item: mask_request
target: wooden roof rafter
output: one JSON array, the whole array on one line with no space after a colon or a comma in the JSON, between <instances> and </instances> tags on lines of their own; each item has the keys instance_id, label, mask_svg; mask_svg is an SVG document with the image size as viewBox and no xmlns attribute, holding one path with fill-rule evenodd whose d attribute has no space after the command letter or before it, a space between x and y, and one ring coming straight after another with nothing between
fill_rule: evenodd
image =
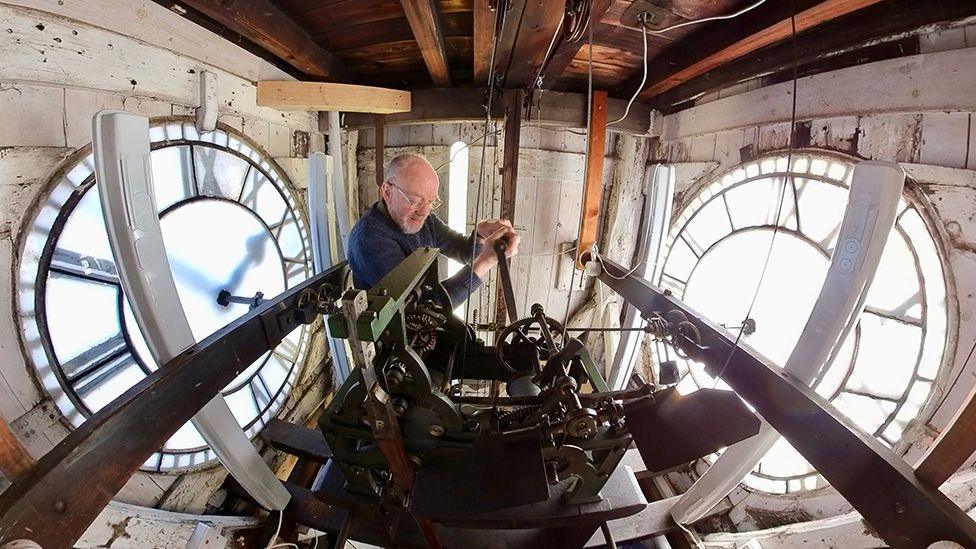
<instances>
[{"instance_id":1,"label":"wooden roof rafter","mask_svg":"<svg viewBox=\"0 0 976 549\"><path fill-rule=\"evenodd\" d=\"M219 2L204 0L181 0L181 3L199 12L264 49L311 77L331 81L350 81L354 75L342 62L316 42L309 33L269 0L223 0Z\"/></svg>"},{"instance_id":2,"label":"wooden roof rafter","mask_svg":"<svg viewBox=\"0 0 976 549\"><path fill-rule=\"evenodd\" d=\"M792 13L768 27L734 42L678 70L664 78L649 85L638 95L642 100L658 95L724 64L754 52L766 46L789 39L793 33L794 21L796 34L812 28L882 1L883 0L826 0L796 13L794 18ZM787 3L788 10L794 3Z\"/></svg>"},{"instance_id":3,"label":"wooden roof rafter","mask_svg":"<svg viewBox=\"0 0 976 549\"><path fill-rule=\"evenodd\" d=\"M564 72L582 48L589 42L582 38L574 42L560 40L552 55L542 70L541 78L545 81L550 80L554 84ZM613 0L593 0L590 8L589 21L595 26L609 10Z\"/></svg>"},{"instance_id":4,"label":"wooden roof rafter","mask_svg":"<svg viewBox=\"0 0 976 549\"><path fill-rule=\"evenodd\" d=\"M451 80L448 60L443 32L438 9L433 0L401 0L401 4L413 33L421 50L421 54L433 81L435 85L444 87L451 86Z\"/></svg>"}]
</instances>

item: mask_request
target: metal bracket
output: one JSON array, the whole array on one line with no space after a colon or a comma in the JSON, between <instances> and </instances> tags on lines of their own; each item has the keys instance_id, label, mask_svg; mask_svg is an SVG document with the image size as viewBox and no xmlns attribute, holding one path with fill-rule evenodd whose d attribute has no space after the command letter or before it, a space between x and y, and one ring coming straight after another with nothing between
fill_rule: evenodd
<instances>
[{"instance_id":1,"label":"metal bracket","mask_svg":"<svg viewBox=\"0 0 976 549\"><path fill-rule=\"evenodd\" d=\"M200 71L200 105L196 110L196 118L195 127L200 132L210 132L216 129L218 113L217 77L216 73L209 71Z\"/></svg>"}]
</instances>

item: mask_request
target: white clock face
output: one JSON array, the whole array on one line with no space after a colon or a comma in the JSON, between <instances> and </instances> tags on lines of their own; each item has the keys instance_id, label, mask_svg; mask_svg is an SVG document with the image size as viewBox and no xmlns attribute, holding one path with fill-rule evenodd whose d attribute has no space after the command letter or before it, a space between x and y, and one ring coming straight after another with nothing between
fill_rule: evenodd
<instances>
[{"instance_id":1,"label":"white clock face","mask_svg":"<svg viewBox=\"0 0 976 549\"><path fill-rule=\"evenodd\" d=\"M712 181L694 196L673 223L664 260L656 282L736 336L755 295L757 299L750 315L756 330L741 339L779 366L786 364L820 291L846 206L853 163L840 157L796 152L788 171L786 155L766 157L746 164ZM897 445L910 421L918 417L942 368L947 335L946 284L938 251L917 206L902 198L895 223L860 317L829 369L816 380L815 389L862 430L892 448ZM826 483L785 439L781 439L746 479L747 486L769 493L800 492ZM672 350L659 343L654 348L659 360L676 359L683 377L677 388L685 394L701 387L728 387L707 374L701 364L678 358ZM769 247L775 230L775 245Z\"/></svg>"},{"instance_id":2,"label":"white clock face","mask_svg":"<svg viewBox=\"0 0 976 549\"><path fill-rule=\"evenodd\" d=\"M191 123L177 122L151 127L153 184L164 242L180 299L197 342L249 311L249 304L232 302L225 306L217 302L221 291L240 298L273 297L309 278L312 269L308 233L298 205L277 169L243 138L223 130L200 134ZM43 200L26 237L19 273L19 307L24 338L42 384L68 420L76 426L157 368L122 291L103 220L90 153L68 169ZM225 387L222 393L248 437L253 437L286 401L306 353L308 336L304 326L293 331L278 347L259 358ZM143 469L164 471L203 465L216 457L189 421L146 462Z\"/></svg>"}]
</instances>

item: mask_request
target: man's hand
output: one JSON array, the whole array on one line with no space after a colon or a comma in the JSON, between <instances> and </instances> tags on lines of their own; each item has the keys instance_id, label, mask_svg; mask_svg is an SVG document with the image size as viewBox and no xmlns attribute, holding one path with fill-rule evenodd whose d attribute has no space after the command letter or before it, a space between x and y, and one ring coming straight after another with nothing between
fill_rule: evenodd
<instances>
[{"instance_id":1,"label":"man's hand","mask_svg":"<svg viewBox=\"0 0 976 549\"><path fill-rule=\"evenodd\" d=\"M506 257L512 257L518 254L520 239L519 233L512 228L510 223L506 221L502 221L503 225L484 240L482 249L476 258L472 266L474 272L479 278L483 278L488 271L498 263L497 255L494 249L495 242L502 239L507 240Z\"/></svg>"},{"instance_id":2,"label":"man's hand","mask_svg":"<svg viewBox=\"0 0 976 549\"><path fill-rule=\"evenodd\" d=\"M486 219L478 222L477 227L478 240L483 241L493 235L502 228L506 228L513 229L513 225L509 220L499 219Z\"/></svg>"}]
</instances>

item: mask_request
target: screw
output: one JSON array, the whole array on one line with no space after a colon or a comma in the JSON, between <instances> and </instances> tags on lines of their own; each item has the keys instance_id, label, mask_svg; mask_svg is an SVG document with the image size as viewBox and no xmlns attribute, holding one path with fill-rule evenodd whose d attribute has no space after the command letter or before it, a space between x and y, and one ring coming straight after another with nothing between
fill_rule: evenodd
<instances>
[{"instance_id":1,"label":"screw","mask_svg":"<svg viewBox=\"0 0 976 549\"><path fill-rule=\"evenodd\" d=\"M54 504L54 508L56 512L61 513L65 513L67 508L67 504L62 500L56 500Z\"/></svg>"},{"instance_id":2,"label":"screw","mask_svg":"<svg viewBox=\"0 0 976 549\"><path fill-rule=\"evenodd\" d=\"M904 514L906 509L904 505L900 502L894 502L893 506L895 514Z\"/></svg>"},{"instance_id":3,"label":"screw","mask_svg":"<svg viewBox=\"0 0 976 549\"><path fill-rule=\"evenodd\" d=\"M445 430L443 426L436 424L432 424L428 426L428 431L431 436L438 437L445 435Z\"/></svg>"}]
</instances>

